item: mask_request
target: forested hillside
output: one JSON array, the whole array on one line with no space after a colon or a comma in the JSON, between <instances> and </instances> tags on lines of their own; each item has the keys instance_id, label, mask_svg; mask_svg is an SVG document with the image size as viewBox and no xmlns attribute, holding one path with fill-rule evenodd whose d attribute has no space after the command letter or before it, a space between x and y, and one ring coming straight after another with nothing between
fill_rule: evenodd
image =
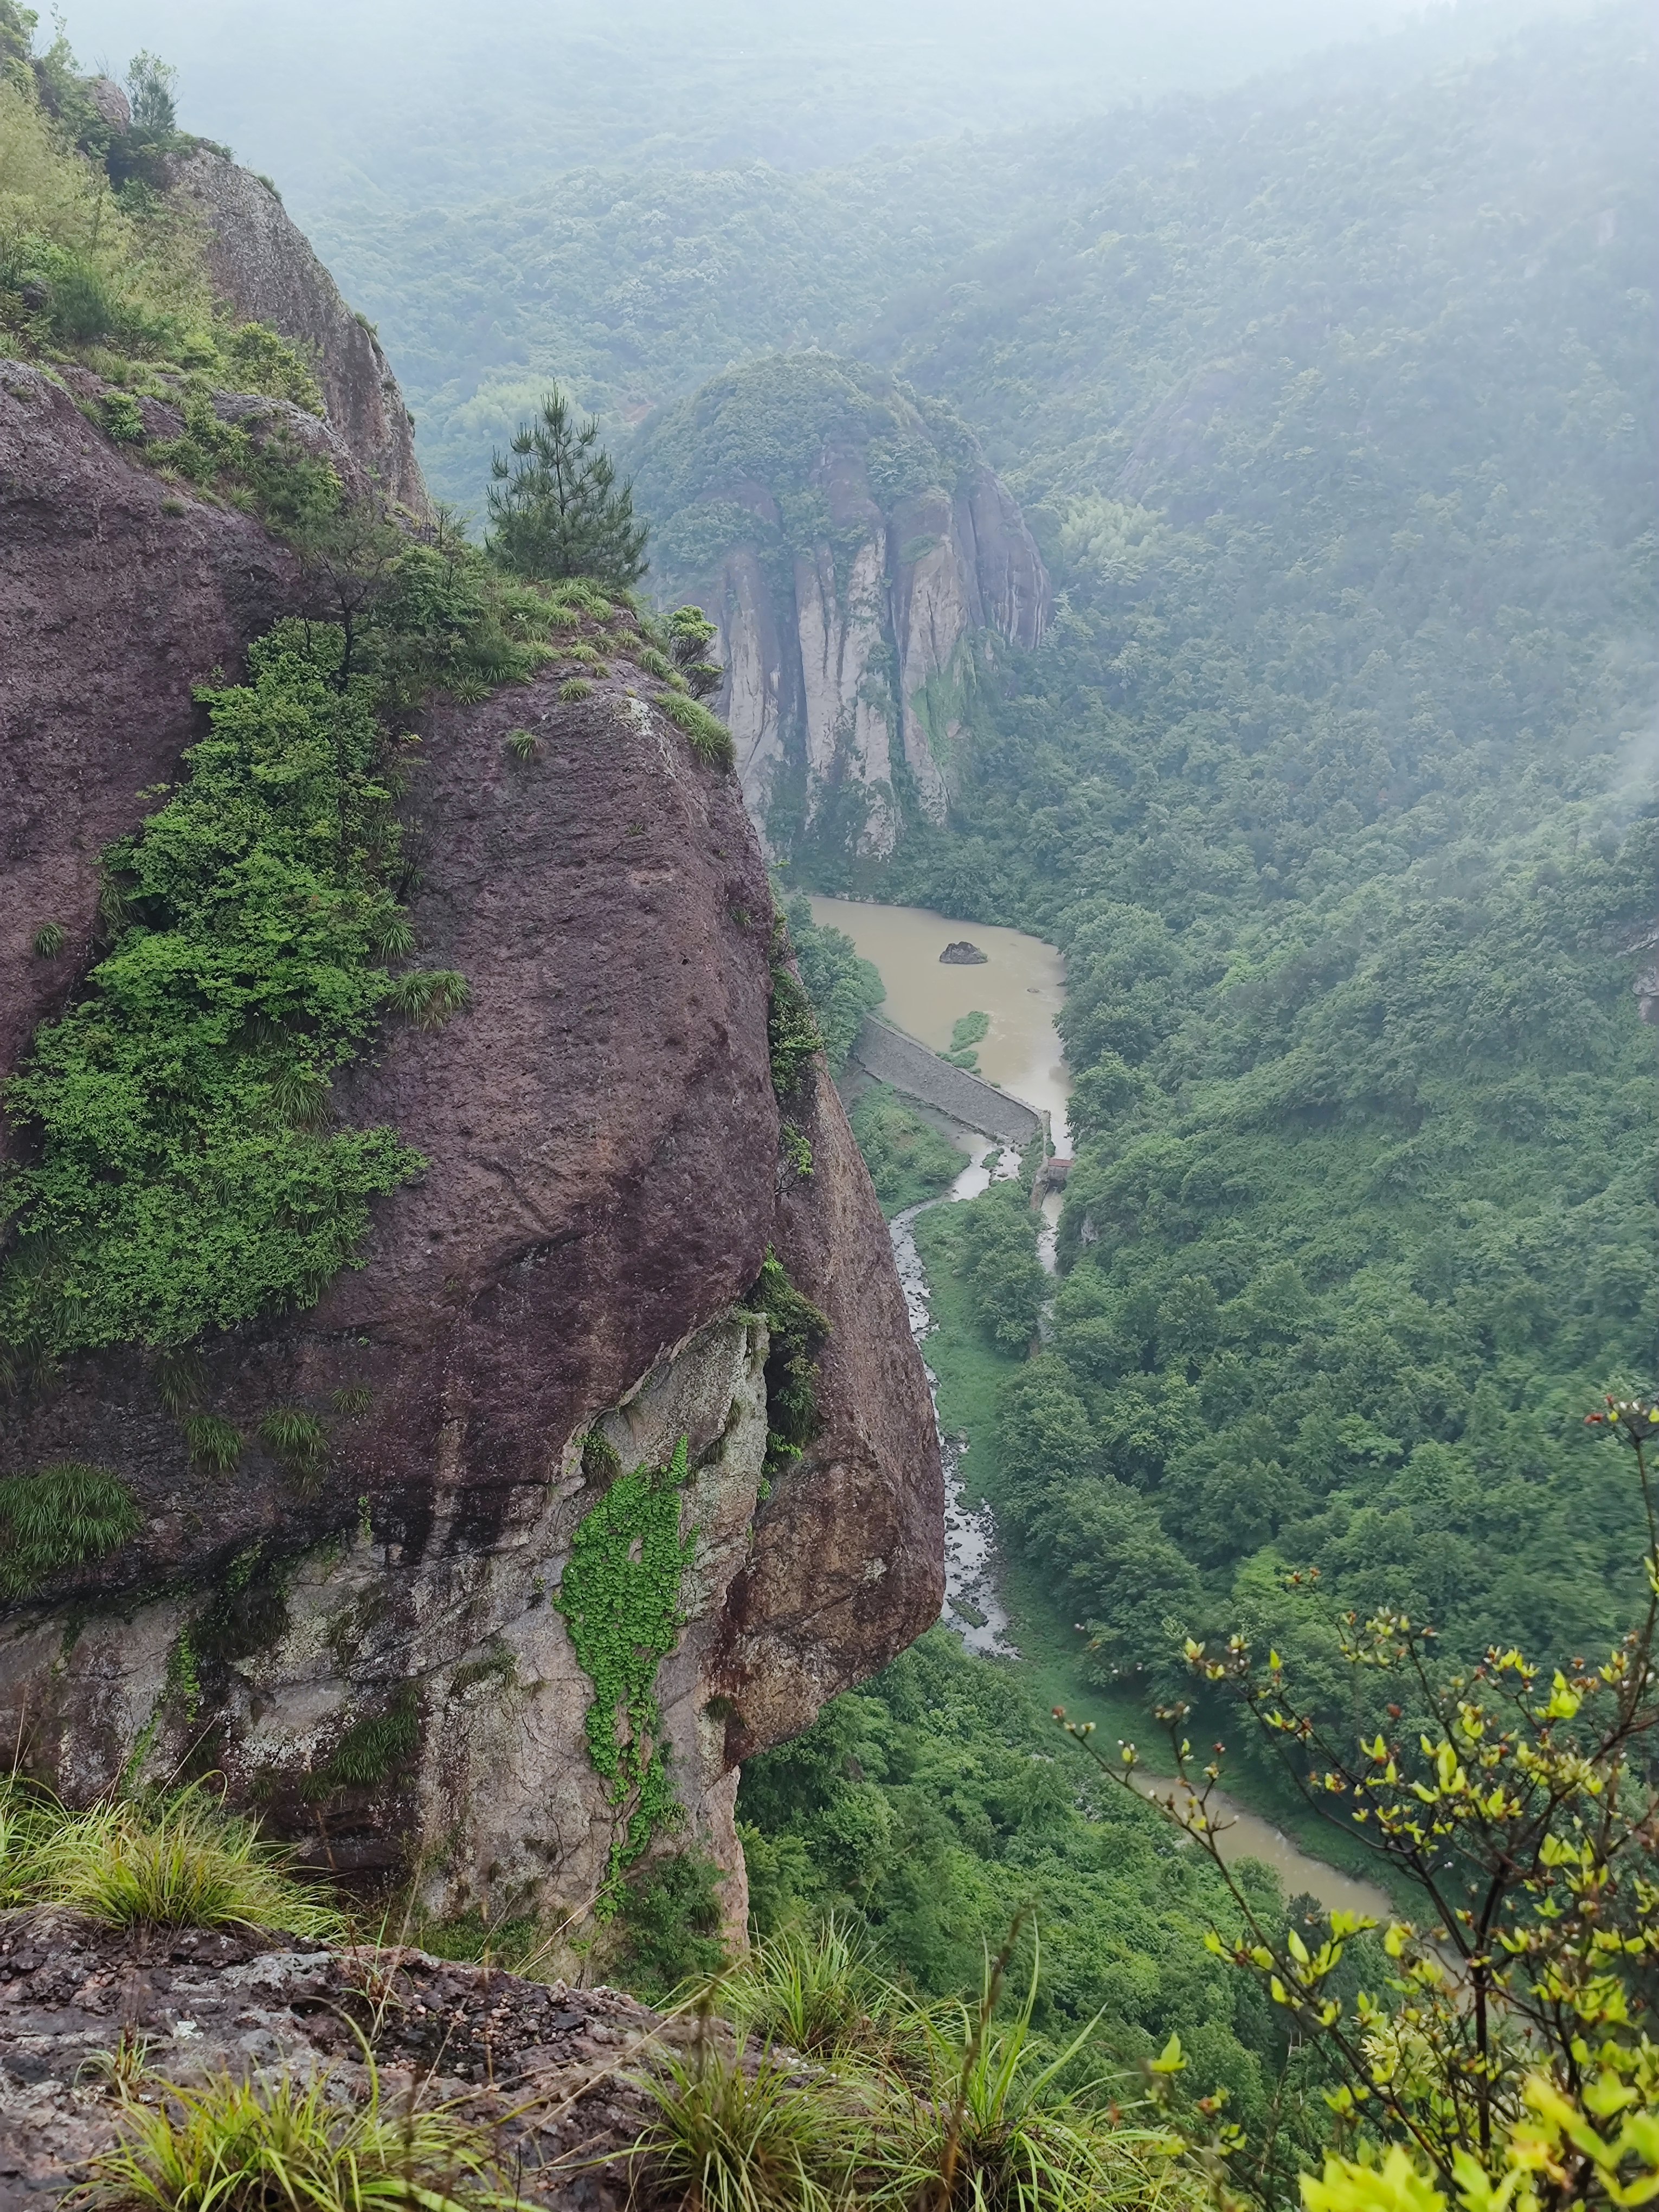
<instances>
[{"instance_id":1,"label":"forested hillside","mask_svg":"<svg viewBox=\"0 0 1659 2212\"><path fill-rule=\"evenodd\" d=\"M1433 1616L1462 1643L1517 1635L1554 1650L1607 1632L1627 1608L1634 1503L1579 1425L1603 1386L1650 1372L1655 1355L1654 1067L1629 949L1654 918L1654 59L1644 10L1623 4L1472 40L1462 58L1401 39L1358 91L1290 81L1203 106L1153 110L1037 137L921 149L836 174L590 173L507 207L398 216L357 234L437 419L428 449L448 489L476 485L483 449L555 362L583 395L621 415L653 407L735 356L831 337L957 409L1026 505L1061 598L1048 639L981 686L964 789L945 830L915 817L891 864L803 853L811 881L1038 929L1066 951L1077 1139L1053 1340L1014 1389L1000 1442L1005 1521L1087 1622L1100 1674L1166 1667L1174 1630L1271 1621L1279 1643L1328 1669L1329 1634L1280 1570L1313 1565L1338 1603L1396 1603ZM702 487L677 471L672 416L641 447L663 548L672 555ZM750 372L757 440L768 438L766 376Z\"/></svg>"},{"instance_id":2,"label":"forested hillside","mask_svg":"<svg viewBox=\"0 0 1659 2212\"><path fill-rule=\"evenodd\" d=\"M1225 161L1121 177L1030 267L991 269L892 323L887 357L961 409L1034 508L1066 599L1051 639L987 705L977 780L951 837L912 836L895 895L1043 930L1066 951L1077 1136L1053 1346L1027 1366L1004 1419L1005 1514L1091 1623L1098 1669L1164 1668L1173 1629L1271 1622L1279 1645L1324 1668L1332 1645L1312 1600L1284 1593L1280 1568L1316 1565L1338 1603L1402 1605L1476 1646L1491 1636L1575 1650L1626 1617L1635 1500L1579 1425L1603 1386L1651 1373L1655 1349L1654 1056L1627 949L1655 916L1652 69L1645 18L1621 8L1364 110L1310 112L1242 136Z\"/></svg>"},{"instance_id":3,"label":"forested hillside","mask_svg":"<svg viewBox=\"0 0 1659 2212\"><path fill-rule=\"evenodd\" d=\"M1224 20L1206 20L1197 42L1180 39L1178 14L1152 32L1142 18L1115 28L1095 9L1030 24L994 68L1000 96L988 106L966 90L987 51L974 21L956 21L924 51L895 52L854 15L839 21L827 52L769 23L752 55L667 39L672 64L630 63L592 25L561 46L564 93L549 115L538 76L462 90L488 40L472 25L439 112L414 132L404 112L374 157L353 138L349 165L307 185L301 204L320 244L390 348L418 418L422 464L435 492L477 511L490 454L554 374L619 432L730 365L774 348L820 345L865 356L886 318L910 331L937 330L981 301L1000 322L1022 295L1004 282L1033 270L1048 294L1111 180L1156 198L1187 171L1202 198L1227 210L1257 153L1266 175L1300 155L1298 117L1370 116L1379 96L1398 89L1409 108L1424 75L1511 37L1516 9L1468 6L1433 11L1394 37L1319 56L1208 101L1185 96L1130 104L1139 86L1222 82L1294 54L1291 7L1276 32L1258 15L1244 43ZM1574 46L1579 33L1559 21L1542 35ZM1164 58L1136 73L1134 52L1155 46ZM1167 356L1144 363L1152 389ZM1248 264L1232 298L1250 296Z\"/></svg>"}]
</instances>

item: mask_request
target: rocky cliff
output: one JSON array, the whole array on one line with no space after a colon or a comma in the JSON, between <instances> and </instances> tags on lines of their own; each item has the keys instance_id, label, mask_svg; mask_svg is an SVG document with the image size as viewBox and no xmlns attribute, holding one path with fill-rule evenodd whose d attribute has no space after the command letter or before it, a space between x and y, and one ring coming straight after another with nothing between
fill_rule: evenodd
<instances>
[{"instance_id":1,"label":"rocky cliff","mask_svg":"<svg viewBox=\"0 0 1659 2212\"><path fill-rule=\"evenodd\" d=\"M208 267L217 290L241 317L266 324L295 345L315 367L331 424L387 498L420 520L430 520L430 504L414 453L414 424L374 328L349 309L330 274L285 210L273 186L210 148L201 147L171 163L168 196L176 206L201 222L206 235Z\"/></svg>"},{"instance_id":2,"label":"rocky cliff","mask_svg":"<svg viewBox=\"0 0 1659 2212\"><path fill-rule=\"evenodd\" d=\"M648 432L638 478L645 507L659 521L662 565L677 593L697 597L718 623L726 679L719 703L734 733L745 801L773 850L784 853L814 835L876 857L891 851L908 811L937 823L947 816L982 665L1001 641L1035 645L1048 617L1048 582L1030 531L964 426L946 410L860 365L806 354L777 357L714 382Z\"/></svg>"},{"instance_id":3,"label":"rocky cliff","mask_svg":"<svg viewBox=\"0 0 1659 2212\"><path fill-rule=\"evenodd\" d=\"M465 975L470 1000L441 1030L392 1026L333 1091L343 1125L392 1124L425 1165L374 1210L359 1266L337 1276L317 1302L203 1339L190 1395L238 1445L215 1462L195 1450L168 1364L135 1345L80 1354L0 1404L0 1484L70 1464L106 1469L133 1503L125 1540L21 1591L0 1625L0 1731L71 1798L210 1764L325 1865L415 1875L432 1911L582 1912L629 1847L638 1794L595 1765L595 1687L561 1596L573 1546L634 1469L678 1487L663 1662L617 1723L636 1772L665 1747L674 1813L654 1825L654 1848L697 1844L723 1868L727 1914L741 1926L744 1880L732 1819L738 1759L807 1725L822 1699L876 1669L936 1615L942 1588L942 1492L935 1428L878 1206L819 1054L791 1090L792 1150L783 1154L768 1031L779 965L766 874L735 779L690 744L625 613L612 609L531 682L422 709L404 820L408 915L422 959ZM0 707L6 798L4 1069L15 1069L34 1024L81 998L97 925L100 848L152 809L204 725L191 687L238 672L250 641L317 589L281 542L245 513L149 467L128 414L11 363L0 386L0 538L10 562ZM768 1255L814 1318L816 1424L793 1461L776 1451L780 1349ZM348 440L361 362L331 426L311 426L351 487L390 449ZM286 327L329 330L330 293L301 302ZM319 1441L301 1463L282 1448L283 1419ZM229 234L246 183L218 203Z\"/></svg>"},{"instance_id":4,"label":"rocky cliff","mask_svg":"<svg viewBox=\"0 0 1659 2212\"><path fill-rule=\"evenodd\" d=\"M476 2124L513 2175L515 2199L556 2212L619 2212L639 2201L642 2178L629 2155L653 2109L641 2077L702 2035L718 2053L732 2048L724 2024L656 2014L617 1991L522 1979L494 1968L452 1963L410 1949L327 1951L319 1942L249 1931L112 1930L63 1907L0 1911L0 2212L29 2212L91 2179L90 2161L118 2139L121 2102L97 2063L121 2039L147 2053L155 2075L197 2090L225 2077L326 2079L333 2105L364 2108L376 2087L362 2054L374 2048L381 2100L400 2111L440 2102Z\"/></svg>"}]
</instances>

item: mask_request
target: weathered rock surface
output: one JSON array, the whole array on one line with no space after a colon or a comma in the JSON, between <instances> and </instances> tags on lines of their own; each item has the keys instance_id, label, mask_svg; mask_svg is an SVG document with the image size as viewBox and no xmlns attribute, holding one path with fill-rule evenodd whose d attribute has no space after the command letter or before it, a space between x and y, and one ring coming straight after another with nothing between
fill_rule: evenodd
<instances>
[{"instance_id":1,"label":"weathered rock surface","mask_svg":"<svg viewBox=\"0 0 1659 2212\"><path fill-rule=\"evenodd\" d=\"M733 730L745 803L774 850L832 820L835 837L868 855L892 850L907 799L935 823L947 817L981 659L1001 640L1033 646L1048 622L1050 589L1040 555L1016 503L988 465L966 427L859 363L783 356L717 382L665 420L645 453L641 489L659 506L683 500L663 535L675 595L697 598L718 624L726 682L717 704ZM793 411L812 419L794 444L755 445L745 426Z\"/></svg>"},{"instance_id":2,"label":"weathered rock surface","mask_svg":"<svg viewBox=\"0 0 1659 2212\"><path fill-rule=\"evenodd\" d=\"M0 1648L0 1724L75 1799L109 1786L143 1743L143 1771L167 1774L205 1741L234 1788L338 1870L412 1870L435 1910L580 1911L604 1881L620 1814L586 1755L583 1722L592 1693L553 1601L575 1526L600 1493L582 1464L582 1437L600 1422L626 1466L664 1463L684 1434L695 1470L682 1514L696 1550L682 1597L687 1627L658 1686L686 1829L725 1870L726 1911L740 1926L744 1886L732 1820L737 1759L808 1724L823 1698L872 1672L938 1613L943 1492L931 1412L873 1194L828 1077L815 1072L799 1115L815 1152L811 1181L781 1171L767 1044L770 891L734 777L698 764L681 733L628 689L621 659L590 699L562 702L559 669L476 708L444 707L428 717L410 819L422 880L411 908L424 956L468 975L472 1002L437 1035L399 1030L337 1092L347 1119L392 1122L429 1161L423 1180L380 1206L360 1270L342 1275L314 1312L210 1345L206 1401L252 1437L273 1405L307 1407L331 1426L327 1476L309 1491L251 1443L234 1476L205 1480L137 1354L78 1362L56 1395L0 1419L9 1470L74 1457L115 1467L139 1494L148 1525L132 1546L15 1615ZM766 1328L742 1307L769 1246L830 1320L817 1439L763 1504ZM420 1741L380 1783L319 1792L311 1780L353 1724L410 1711ZM519 727L541 735L538 757L520 764L503 743ZM182 1694L178 1653L188 1647L200 1684ZM339 1393L368 1393L368 1411L341 1415Z\"/></svg>"},{"instance_id":3,"label":"weathered rock surface","mask_svg":"<svg viewBox=\"0 0 1659 2212\"><path fill-rule=\"evenodd\" d=\"M65 386L27 363L0 362L0 1067L9 1069L36 1022L63 1005L85 965L99 896L98 853L143 812L137 793L170 776L198 727L191 689L221 668L234 679L247 641L298 602L301 581L292 556L250 518L165 483L129 458L87 420ZM37 929L52 921L67 933L60 955L43 960L32 949ZM155 421L158 435L178 428Z\"/></svg>"},{"instance_id":4,"label":"weathered rock surface","mask_svg":"<svg viewBox=\"0 0 1659 2212\"><path fill-rule=\"evenodd\" d=\"M684 2045L696 2030L689 2021L664 2021L619 1991L527 1981L498 1970L445 1961L413 1949L337 1951L283 1936L146 1929L114 1932L78 1914L50 1907L0 1912L0 2212L42 2212L88 2176L88 2161L117 2138L120 2100L99 2057L143 2039L147 2069L134 2093L153 2102L167 2081L195 2087L224 2075L260 2082L326 2076L337 2097L356 2102L370 2087L360 2034L373 2050L384 2105L446 2104L483 2129L527 2200L552 2208L608 2212L629 2200L629 2150L650 2109L638 2079L661 2050Z\"/></svg>"},{"instance_id":5,"label":"weathered rock surface","mask_svg":"<svg viewBox=\"0 0 1659 2212\"><path fill-rule=\"evenodd\" d=\"M413 424L389 363L372 328L351 311L329 273L270 185L204 146L173 163L169 198L203 222L207 233L210 274L216 288L242 317L267 324L301 349L314 363L331 423L388 498L422 521L430 518L430 504L414 454Z\"/></svg>"}]
</instances>

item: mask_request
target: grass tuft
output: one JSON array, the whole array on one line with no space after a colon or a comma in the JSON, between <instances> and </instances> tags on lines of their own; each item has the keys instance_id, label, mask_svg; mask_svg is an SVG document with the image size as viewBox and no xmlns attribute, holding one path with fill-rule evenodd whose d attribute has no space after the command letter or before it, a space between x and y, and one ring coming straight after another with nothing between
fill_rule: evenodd
<instances>
[{"instance_id":1,"label":"grass tuft","mask_svg":"<svg viewBox=\"0 0 1659 2212\"><path fill-rule=\"evenodd\" d=\"M832 1914L816 1929L787 1927L757 1945L722 1981L720 2003L742 2032L757 2036L764 2045L781 2044L804 2055L824 2060L875 2051L886 2041L895 2014L907 2003L878 1971L867 1946L847 1923Z\"/></svg>"},{"instance_id":2,"label":"grass tuft","mask_svg":"<svg viewBox=\"0 0 1659 2212\"><path fill-rule=\"evenodd\" d=\"M129 1486L108 1468L80 1462L64 1462L27 1474L0 1479L0 1597L15 1598L27 1592L51 1576L106 1555L138 1532L143 1519Z\"/></svg>"},{"instance_id":3,"label":"grass tuft","mask_svg":"<svg viewBox=\"0 0 1659 2212\"><path fill-rule=\"evenodd\" d=\"M41 924L37 929L33 939L33 948L38 957L53 958L63 950L66 933L62 925L53 920Z\"/></svg>"},{"instance_id":4,"label":"grass tuft","mask_svg":"<svg viewBox=\"0 0 1659 2212\"><path fill-rule=\"evenodd\" d=\"M1057 2051L1044 2047L1030 2026L1040 1981L1040 1948L1033 1937L1030 1976L1025 1996L1006 2028L995 2022L1012 1936L1000 1958L988 1964L981 2002L915 2009L919 2078L887 2112L877 2157L884 2196L902 2204L1008 2208L1008 2212L1083 2212L1119 2204L1151 2205L1164 2193L1176 2143L1164 2130L1126 2128L1111 2111L1108 2082L1077 2080L1078 2066L1100 2021L1096 2017Z\"/></svg>"},{"instance_id":5,"label":"grass tuft","mask_svg":"<svg viewBox=\"0 0 1659 2212\"><path fill-rule=\"evenodd\" d=\"M422 2208L422 2212L462 2212L462 2207L510 2207L520 2201L500 2167L486 2132L448 2111L386 2107L372 2054L364 2053L369 2089L362 2105L343 2105L325 2073L301 2083L286 2074L261 2083L225 2078L200 2087L170 2084L155 2105L128 2100L120 2110L118 2142L96 2156L81 2203L89 2207L151 2208L160 2212L376 2212L376 2208Z\"/></svg>"},{"instance_id":6,"label":"grass tuft","mask_svg":"<svg viewBox=\"0 0 1659 2212\"><path fill-rule=\"evenodd\" d=\"M660 2071L644 2075L641 2084L657 2109L634 2147L634 2160L663 2200L706 2212L817 2212L843 2200L853 2136L843 2124L845 2096L824 2083L808 2090L792 2086L787 2073L769 2057L746 2066L741 2053L729 2057L701 2037L688 2055L665 2052Z\"/></svg>"},{"instance_id":7,"label":"grass tuft","mask_svg":"<svg viewBox=\"0 0 1659 2212\"><path fill-rule=\"evenodd\" d=\"M270 1096L279 1118L295 1128L313 1130L323 1127L329 1119L331 1087L325 1079L312 1068L299 1063L286 1063L276 1069L270 1079Z\"/></svg>"},{"instance_id":8,"label":"grass tuft","mask_svg":"<svg viewBox=\"0 0 1659 2212\"><path fill-rule=\"evenodd\" d=\"M386 1002L392 1011L410 1019L422 1030L435 1030L454 1012L466 1003L470 994L466 980L456 970L414 969L397 977L388 991Z\"/></svg>"},{"instance_id":9,"label":"grass tuft","mask_svg":"<svg viewBox=\"0 0 1659 2212\"><path fill-rule=\"evenodd\" d=\"M368 939L377 957L382 959L404 957L413 951L416 944L416 933L408 915L399 908L386 908L373 915L366 927Z\"/></svg>"},{"instance_id":10,"label":"grass tuft","mask_svg":"<svg viewBox=\"0 0 1659 2212\"><path fill-rule=\"evenodd\" d=\"M327 1448L327 1431L322 1421L315 1415L296 1407L276 1407L265 1413L258 1425L260 1441L277 1461L308 1490L319 1480Z\"/></svg>"},{"instance_id":11,"label":"grass tuft","mask_svg":"<svg viewBox=\"0 0 1659 2212\"><path fill-rule=\"evenodd\" d=\"M154 1371L158 1394L167 1411L177 1419L181 1419L198 1404L207 1387L207 1366L198 1349L193 1344L166 1347L156 1355Z\"/></svg>"},{"instance_id":12,"label":"grass tuft","mask_svg":"<svg viewBox=\"0 0 1659 2212\"><path fill-rule=\"evenodd\" d=\"M398 1769L407 1765L420 1746L420 1716L415 1692L405 1684L385 1714L361 1718L348 1727L325 1762L306 1778L305 1796L319 1800L343 1789L375 1787Z\"/></svg>"},{"instance_id":13,"label":"grass tuft","mask_svg":"<svg viewBox=\"0 0 1659 2212\"><path fill-rule=\"evenodd\" d=\"M560 684L558 694L561 700L573 702L591 696L594 685L585 677L574 677Z\"/></svg>"},{"instance_id":14,"label":"grass tuft","mask_svg":"<svg viewBox=\"0 0 1659 2212\"><path fill-rule=\"evenodd\" d=\"M683 692L687 690L685 681L667 655L653 646L647 644L637 648L633 657L641 668L676 690Z\"/></svg>"},{"instance_id":15,"label":"grass tuft","mask_svg":"<svg viewBox=\"0 0 1659 2212\"><path fill-rule=\"evenodd\" d=\"M205 1410L187 1413L182 1424L192 1463L222 1474L231 1473L239 1463L243 1441L240 1431L225 1417Z\"/></svg>"},{"instance_id":16,"label":"grass tuft","mask_svg":"<svg viewBox=\"0 0 1659 2212\"><path fill-rule=\"evenodd\" d=\"M654 702L663 714L690 738L693 752L705 765L729 770L736 762L733 743L728 726L694 697L676 691Z\"/></svg>"},{"instance_id":17,"label":"grass tuft","mask_svg":"<svg viewBox=\"0 0 1659 2212\"><path fill-rule=\"evenodd\" d=\"M252 1824L228 1814L199 1786L152 1800L105 1800L78 1814L14 1779L0 1785L0 1900L66 1905L115 1928L155 1925L208 1929L243 1926L329 1939L341 1938L345 1926L338 1914L310 1897L291 1877L292 1853L263 1842Z\"/></svg>"},{"instance_id":18,"label":"grass tuft","mask_svg":"<svg viewBox=\"0 0 1659 2212\"><path fill-rule=\"evenodd\" d=\"M541 748L541 741L535 732L525 728L517 728L508 732L503 742L506 750L514 761L521 764L526 764L537 758Z\"/></svg>"}]
</instances>

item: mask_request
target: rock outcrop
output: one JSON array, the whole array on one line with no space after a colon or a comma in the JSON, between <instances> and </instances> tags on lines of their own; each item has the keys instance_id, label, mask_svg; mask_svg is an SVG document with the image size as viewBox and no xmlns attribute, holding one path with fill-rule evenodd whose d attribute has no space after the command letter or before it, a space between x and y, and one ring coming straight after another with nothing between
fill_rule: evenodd
<instances>
[{"instance_id":1,"label":"rock outcrop","mask_svg":"<svg viewBox=\"0 0 1659 2212\"><path fill-rule=\"evenodd\" d=\"M639 478L647 508L659 522L664 574L676 597L696 596L718 623L726 679L718 703L733 730L746 805L775 852L815 834L876 857L893 849L907 805L934 823L946 818L984 658L1002 641L1035 645L1048 617L1049 586L1038 551L1015 502L988 467L969 431L947 410L860 365L811 355L776 357L719 380L668 416L649 434Z\"/></svg>"},{"instance_id":2,"label":"rock outcrop","mask_svg":"<svg viewBox=\"0 0 1659 2212\"><path fill-rule=\"evenodd\" d=\"M606 1879L626 1814L586 1754L592 1692L556 1601L575 1528L610 1482L596 1430L624 1468L665 1465L687 1439L682 1633L655 1684L683 1826L724 1871L726 1912L741 1927L745 1886L732 1818L738 1759L808 1725L823 1698L871 1674L937 1615L942 1583L942 1484L932 1413L874 1194L823 1066L811 1066L791 1111L813 1148L811 1179L782 1164L769 1053L771 892L735 776L704 763L650 698L623 621L584 698L564 698L558 675L420 717L422 765L405 809L419 883L409 902L424 957L465 975L471 1000L438 1033L398 1029L335 1088L346 1121L392 1125L428 1161L422 1180L380 1204L362 1257L311 1310L206 1342L199 1399L248 1439L236 1472L213 1478L194 1465L155 1367L135 1349L71 1361L56 1389L0 1407L0 1474L80 1461L114 1469L138 1501L143 1533L103 1561L43 1587L0 1626L0 1732L71 1800L207 1760L323 1865L415 1875L432 1911L581 1912ZM303 586L289 556L252 523L155 483L38 374L8 367L1 422L26 598L6 672L4 763L19 802L7 810L8 1073L37 1017L64 1005L84 970L94 923L99 846L135 824L195 733L191 685L226 669ZM769 1249L827 1320L817 1437L768 1494L768 1323L750 1300ZM305 1409L328 1429L325 1468L299 1475L258 1439L275 1407ZM380 1726L396 1750L369 1778L331 1779L340 1746ZM44 918L68 932L58 958L32 950Z\"/></svg>"},{"instance_id":3,"label":"rock outcrop","mask_svg":"<svg viewBox=\"0 0 1659 2212\"><path fill-rule=\"evenodd\" d=\"M522 1979L495 1968L452 1963L413 1949L330 1951L317 1942L246 1931L114 1930L60 1907L0 1911L0 2212L53 2206L118 2137L118 2092L97 2065L121 2043L143 2051L151 2080L197 2087L222 2078L326 2080L332 2100L361 2106L371 2093L364 2045L374 2051L383 2106L444 2105L478 2127L525 2201L555 2212L618 2212L634 2200L629 2151L653 2109L640 2077L664 2050L683 2049L699 2031L696 2021L660 2017L617 1991ZM729 2033L718 2022L702 2031L729 2049Z\"/></svg>"},{"instance_id":4,"label":"rock outcrop","mask_svg":"<svg viewBox=\"0 0 1659 2212\"><path fill-rule=\"evenodd\" d=\"M430 505L414 453L414 424L373 327L349 308L331 276L269 183L208 147L199 147L173 163L167 196L205 228L209 270L215 286L241 317L265 323L301 349L315 368L331 426L390 501L422 521L430 519Z\"/></svg>"},{"instance_id":5,"label":"rock outcrop","mask_svg":"<svg viewBox=\"0 0 1659 2212\"><path fill-rule=\"evenodd\" d=\"M9 1071L36 1022L63 1006L83 970L98 909L100 851L143 813L138 793L172 776L185 746L198 731L192 688L220 669L234 678L248 641L298 604L302 585L294 557L248 516L157 478L92 426L64 381L21 362L0 362L0 1067ZM65 934L56 957L36 955L35 933L54 922Z\"/></svg>"}]
</instances>

